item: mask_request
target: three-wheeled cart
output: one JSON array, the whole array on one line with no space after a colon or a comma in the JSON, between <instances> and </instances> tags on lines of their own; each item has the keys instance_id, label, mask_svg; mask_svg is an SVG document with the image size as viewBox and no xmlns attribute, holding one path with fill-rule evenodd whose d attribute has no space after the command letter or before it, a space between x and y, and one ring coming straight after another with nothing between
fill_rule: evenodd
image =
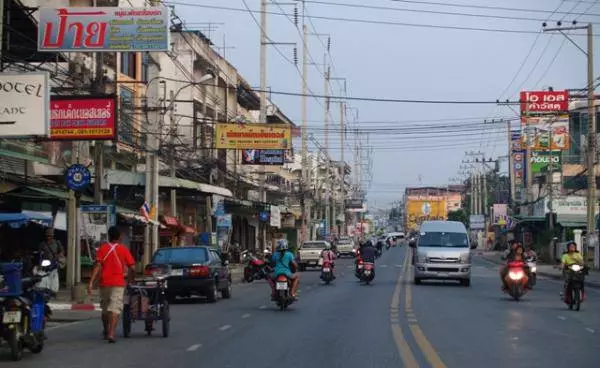
<instances>
[{"instance_id":1,"label":"three-wheeled cart","mask_svg":"<svg viewBox=\"0 0 600 368\"><path fill-rule=\"evenodd\" d=\"M131 335L132 324L137 321L144 321L145 327L145 331L149 337L154 329L155 322L162 321L162 337L169 337L170 321L170 315L169 304L167 300L167 285L166 278L162 277L148 278L138 279L126 288L125 303L122 316L123 335L127 338Z\"/></svg>"}]
</instances>

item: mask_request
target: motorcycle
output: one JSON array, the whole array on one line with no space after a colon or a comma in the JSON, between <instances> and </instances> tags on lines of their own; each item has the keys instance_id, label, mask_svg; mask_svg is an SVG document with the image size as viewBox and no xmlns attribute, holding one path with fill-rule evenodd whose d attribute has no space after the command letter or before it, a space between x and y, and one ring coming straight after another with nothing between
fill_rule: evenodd
<instances>
[{"instance_id":1,"label":"motorcycle","mask_svg":"<svg viewBox=\"0 0 600 368\"><path fill-rule=\"evenodd\" d=\"M530 257L526 258L527 267L529 268L530 274L529 282L529 286L530 290L536 283L537 279L537 270L536 261L537 261L536 257Z\"/></svg>"},{"instance_id":2,"label":"motorcycle","mask_svg":"<svg viewBox=\"0 0 600 368\"><path fill-rule=\"evenodd\" d=\"M525 263L519 261L515 262L508 262L508 269L509 271L505 278L505 281L508 288L504 291L507 293L513 298L517 301L527 292L528 277L525 271Z\"/></svg>"},{"instance_id":3,"label":"motorcycle","mask_svg":"<svg viewBox=\"0 0 600 368\"><path fill-rule=\"evenodd\" d=\"M584 299L584 295L583 288L585 276L588 271L587 267L575 264L570 266L569 267L566 273L566 286L563 301L568 305L569 309L579 311L581 303Z\"/></svg>"},{"instance_id":4,"label":"motorcycle","mask_svg":"<svg viewBox=\"0 0 600 368\"><path fill-rule=\"evenodd\" d=\"M368 285L374 278L375 274L374 267L374 263L365 262L364 261L362 270L360 273L360 280Z\"/></svg>"},{"instance_id":5,"label":"motorcycle","mask_svg":"<svg viewBox=\"0 0 600 368\"><path fill-rule=\"evenodd\" d=\"M268 276L268 271L269 267L268 262L260 259L251 253L246 250L242 252L242 259L246 264L243 271L243 277L244 281L250 283L256 280L266 279Z\"/></svg>"},{"instance_id":6,"label":"motorcycle","mask_svg":"<svg viewBox=\"0 0 600 368\"><path fill-rule=\"evenodd\" d=\"M25 347L35 354L41 353L44 347L45 335L45 320L50 317L51 311L47 304L54 292L48 289L35 287L51 269L51 262L44 259L41 263L41 269L47 273L43 276L40 272L32 277L20 278L21 269L20 264L6 264L2 265L0 285L0 316L1 320L0 329L0 343L3 339L9 346L12 360L17 361L22 360Z\"/></svg>"},{"instance_id":7,"label":"motorcycle","mask_svg":"<svg viewBox=\"0 0 600 368\"><path fill-rule=\"evenodd\" d=\"M275 280L276 296L275 301L277 305L282 311L286 309L294 302L294 298L292 297L290 292L291 284L291 280L286 277L288 276L282 275L278 275Z\"/></svg>"},{"instance_id":8,"label":"motorcycle","mask_svg":"<svg viewBox=\"0 0 600 368\"><path fill-rule=\"evenodd\" d=\"M333 280L334 279L332 263L328 261L324 261L321 271L321 277L320 275L321 280L325 282L325 284L330 284Z\"/></svg>"}]
</instances>

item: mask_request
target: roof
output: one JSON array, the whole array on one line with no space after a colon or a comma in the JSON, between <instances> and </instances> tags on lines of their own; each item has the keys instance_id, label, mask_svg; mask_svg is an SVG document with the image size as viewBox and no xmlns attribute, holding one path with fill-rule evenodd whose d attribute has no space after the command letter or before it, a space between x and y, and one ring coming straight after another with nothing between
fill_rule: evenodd
<instances>
[{"instance_id":1,"label":"roof","mask_svg":"<svg viewBox=\"0 0 600 368\"><path fill-rule=\"evenodd\" d=\"M466 232L466 228L462 222L454 221L424 221L420 227L420 232L433 232L431 231L440 232Z\"/></svg>"}]
</instances>

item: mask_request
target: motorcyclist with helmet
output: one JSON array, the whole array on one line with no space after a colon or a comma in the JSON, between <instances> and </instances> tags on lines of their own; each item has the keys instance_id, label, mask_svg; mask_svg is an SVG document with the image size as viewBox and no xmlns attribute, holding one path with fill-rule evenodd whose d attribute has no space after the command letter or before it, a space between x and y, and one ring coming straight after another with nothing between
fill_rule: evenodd
<instances>
[{"instance_id":1,"label":"motorcyclist with helmet","mask_svg":"<svg viewBox=\"0 0 600 368\"><path fill-rule=\"evenodd\" d=\"M277 248L271 258L271 264L274 270L269 281L272 291L271 297L274 301L276 297L275 280L280 275L284 275L291 280L291 296L296 299L297 297L297 292L299 285L299 275L295 272L298 268L294 254L289 250L287 240L283 239L279 239L277 243Z\"/></svg>"},{"instance_id":2,"label":"motorcyclist with helmet","mask_svg":"<svg viewBox=\"0 0 600 368\"><path fill-rule=\"evenodd\" d=\"M356 267L356 273L358 276L358 266L361 262L373 263L374 265L376 256L377 250L373 245L371 241L368 241L360 243L360 247L357 252L356 263L355 261Z\"/></svg>"},{"instance_id":3,"label":"motorcyclist with helmet","mask_svg":"<svg viewBox=\"0 0 600 368\"><path fill-rule=\"evenodd\" d=\"M334 279L336 278L334 273L335 267L335 262L334 262L336 258L335 252L331 249L331 247L329 243L327 243L325 248L322 252L321 254L321 258L323 262L323 264L328 263L330 264L332 274Z\"/></svg>"}]
</instances>

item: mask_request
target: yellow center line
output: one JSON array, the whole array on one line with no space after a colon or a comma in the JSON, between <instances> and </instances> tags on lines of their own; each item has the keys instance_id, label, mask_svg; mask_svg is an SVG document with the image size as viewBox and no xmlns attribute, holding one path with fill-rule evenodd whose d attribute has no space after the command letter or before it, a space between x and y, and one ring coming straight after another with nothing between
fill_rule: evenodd
<instances>
[{"instance_id":1,"label":"yellow center line","mask_svg":"<svg viewBox=\"0 0 600 368\"><path fill-rule=\"evenodd\" d=\"M416 318L412 312L412 285L408 282L405 289L405 311L410 311L409 326L411 332L417 344L432 368L447 368L427 338L418 324ZM412 249L407 252L411 255L406 257L408 258L412 255Z\"/></svg>"},{"instance_id":2,"label":"yellow center line","mask_svg":"<svg viewBox=\"0 0 600 368\"><path fill-rule=\"evenodd\" d=\"M402 289L403 283L406 273L406 266L408 258L405 256L404 266L397 281L397 283L393 295L390 308L393 312L390 313L395 315L391 317L391 327L394 340L405 368L419 368L419 365L405 337L399 324L399 320L396 318L400 300L400 296Z\"/></svg>"}]
</instances>

